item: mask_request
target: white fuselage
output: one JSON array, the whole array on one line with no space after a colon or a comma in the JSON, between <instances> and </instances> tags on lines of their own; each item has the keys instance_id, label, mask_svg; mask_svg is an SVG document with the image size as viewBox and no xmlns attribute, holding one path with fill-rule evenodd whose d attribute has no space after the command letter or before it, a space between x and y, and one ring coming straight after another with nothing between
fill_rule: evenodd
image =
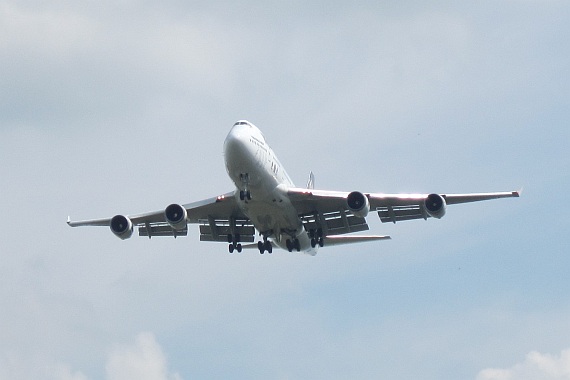
<instances>
[{"instance_id":1,"label":"white fuselage","mask_svg":"<svg viewBox=\"0 0 570 380\"><path fill-rule=\"evenodd\" d=\"M231 179L236 186L235 198L240 208L262 235L269 238L280 247L286 249L286 240L298 239L301 250L313 254L317 253L311 246L309 236L305 230L296 210L292 205L287 194L288 188L295 186L270 147L259 129L247 121L238 121L234 125L227 136L224 145L224 153L226 169ZM243 196L244 193L251 195L251 199Z\"/></svg>"}]
</instances>

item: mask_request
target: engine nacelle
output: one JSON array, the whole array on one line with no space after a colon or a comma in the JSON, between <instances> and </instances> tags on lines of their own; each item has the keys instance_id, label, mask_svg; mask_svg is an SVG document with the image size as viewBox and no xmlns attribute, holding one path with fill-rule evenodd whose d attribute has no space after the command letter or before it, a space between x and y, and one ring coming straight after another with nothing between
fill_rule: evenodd
<instances>
[{"instance_id":1,"label":"engine nacelle","mask_svg":"<svg viewBox=\"0 0 570 380\"><path fill-rule=\"evenodd\" d=\"M166 222L175 230L184 230L187 226L187 212L185 208L178 204L172 204L167 207L166 208L164 213Z\"/></svg>"},{"instance_id":2,"label":"engine nacelle","mask_svg":"<svg viewBox=\"0 0 570 380\"><path fill-rule=\"evenodd\" d=\"M110 226L111 231L118 237L123 240L127 239L131 237L133 233L133 225L131 220L127 217L123 215L116 215L111 219Z\"/></svg>"},{"instance_id":3,"label":"engine nacelle","mask_svg":"<svg viewBox=\"0 0 570 380\"><path fill-rule=\"evenodd\" d=\"M347 197L346 201L349 209L355 216L364 218L368 215L370 208L370 204L367 196L362 193L357 191L352 191Z\"/></svg>"},{"instance_id":4,"label":"engine nacelle","mask_svg":"<svg viewBox=\"0 0 570 380\"><path fill-rule=\"evenodd\" d=\"M446 201L441 195L437 194L429 194L425 200L424 205L427 212L430 216L438 219L442 218L446 212Z\"/></svg>"}]
</instances>

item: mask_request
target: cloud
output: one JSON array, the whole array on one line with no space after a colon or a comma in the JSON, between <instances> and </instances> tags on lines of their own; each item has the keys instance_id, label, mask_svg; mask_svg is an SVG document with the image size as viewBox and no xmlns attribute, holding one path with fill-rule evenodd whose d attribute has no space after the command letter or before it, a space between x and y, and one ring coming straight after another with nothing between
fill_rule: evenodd
<instances>
[{"instance_id":1,"label":"cloud","mask_svg":"<svg viewBox=\"0 0 570 380\"><path fill-rule=\"evenodd\" d=\"M560 355L542 354L536 351L533 351L526 355L524 362L516 364L510 368L505 369L497 368L491 368L483 370L477 375L477 380L570 380L570 348L562 351Z\"/></svg>"},{"instance_id":2,"label":"cloud","mask_svg":"<svg viewBox=\"0 0 570 380\"><path fill-rule=\"evenodd\" d=\"M159 344L157 343L153 334L148 332L143 332L138 335L134 345L115 348L111 353L107 362L106 369L108 380L130 379L149 380L181 380L180 374L172 373L168 371L166 358Z\"/></svg>"},{"instance_id":3,"label":"cloud","mask_svg":"<svg viewBox=\"0 0 570 380\"><path fill-rule=\"evenodd\" d=\"M136 379L141 380L183 380L178 373L169 371L166 357L156 340L154 334L149 332L143 332L138 334L133 345L116 345L109 353L106 363L106 380ZM13 380L35 378L41 378L51 380L90 380L91 376L86 376L82 371L73 369L69 364L54 361L47 358L29 357L25 354L12 352L0 355L0 380Z\"/></svg>"}]
</instances>

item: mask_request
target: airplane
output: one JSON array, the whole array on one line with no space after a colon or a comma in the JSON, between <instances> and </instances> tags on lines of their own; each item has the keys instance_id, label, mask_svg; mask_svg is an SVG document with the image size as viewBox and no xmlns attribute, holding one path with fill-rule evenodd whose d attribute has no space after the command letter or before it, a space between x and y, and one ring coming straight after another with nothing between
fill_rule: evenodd
<instances>
[{"instance_id":1,"label":"airplane","mask_svg":"<svg viewBox=\"0 0 570 380\"><path fill-rule=\"evenodd\" d=\"M415 219L441 218L446 214L446 205L520 196L520 191L459 194L393 194L333 191L314 189L315 177L311 171L306 188L296 187L259 129L253 124L245 120L240 120L233 125L224 142L224 156L227 173L236 187L234 191L189 204L171 204L162 210L135 215L116 215L110 218L76 221L67 220L68 226L108 226L116 236L124 240L132 237L136 225L140 236L151 238L157 236L188 236L188 224L199 224L200 241L226 242L230 253L248 248L257 248L261 254L272 252L275 246L291 252L295 251L315 255L319 248L344 244L390 239L390 236L352 234L369 230L366 218L371 211L377 212L381 222L397 222ZM255 244L256 230L261 239Z\"/></svg>"}]
</instances>

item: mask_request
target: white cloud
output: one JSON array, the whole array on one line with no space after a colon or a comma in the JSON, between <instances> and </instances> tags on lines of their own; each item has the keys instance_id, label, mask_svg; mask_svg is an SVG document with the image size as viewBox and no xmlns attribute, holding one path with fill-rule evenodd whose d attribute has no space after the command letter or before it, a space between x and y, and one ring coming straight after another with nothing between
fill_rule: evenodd
<instances>
[{"instance_id":1,"label":"white cloud","mask_svg":"<svg viewBox=\"0 0 570 380\"><path fill-rule=\"evenodd\" d=\"M570 348L562 351L560 355L542 354L536 351L533 351L526 355L524 362L517 364L510 368L505 369L495 368L486 369L478 373L477 380L570 380Z\"/></svg>"},{"instance_id":2,"label":"white cloud","mask_svg":"<svg viewBox=\"0 0 570 380\"><path fill-rule=\"evenodd\" d=\"M138 335L134 345L130 346L117 347L111 353L107 362L106 369L108 380L130 379L149 380L182 380L179 374L169 372L167 366L167 360L160 346L156 341L152 333L145 332Z\"/></svg>"},{"instance_id":3,"label":"white cloud","mask_svg":"<svg viewBox=\"0 0 570 380\"><path fill-rule=\"evenodd\" d=\"M122 380L127 379L150 380L182 380L181 376L177 373L169 371L166 357L152 333L148 332L142 332L136 338L134 343L130 345L117 345L110 351L106 363L106 380ZM34 378L39 378L51 380L90 380L82 371L73 369L69 364L54 361L47 358L31 357L21 353L4 353L0 358L0 380L14 380Z\"/></svg>"}]
</instances>

